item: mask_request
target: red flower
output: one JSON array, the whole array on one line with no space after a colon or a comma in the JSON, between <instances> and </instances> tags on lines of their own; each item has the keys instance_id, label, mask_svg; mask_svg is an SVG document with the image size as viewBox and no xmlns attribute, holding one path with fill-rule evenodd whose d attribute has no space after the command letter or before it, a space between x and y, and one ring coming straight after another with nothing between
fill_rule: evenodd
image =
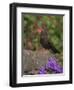
<instances>
[{"instance_id":1,"label":"red flower","mask_svg":"<svg viewBox=\"0 0 74 90\"><path fill-rule=\"evenodd\" d=\"M42 32L42 28L38 28L37 30L39 34L40 33Z\"/></svg>"}]
</instances>

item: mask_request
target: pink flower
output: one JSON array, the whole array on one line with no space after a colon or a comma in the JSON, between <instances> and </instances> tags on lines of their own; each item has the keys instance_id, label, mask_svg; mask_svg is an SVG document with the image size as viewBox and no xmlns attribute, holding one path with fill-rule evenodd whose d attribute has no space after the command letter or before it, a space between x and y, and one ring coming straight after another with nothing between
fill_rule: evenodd
<instances>
[{"instance_id":1,"label":"pink flower","mask_svg":"<svg viewBox=\"0 0 74 90\"><path fill-rule=\"evenodd\" d=\"M42 32L42 28L38 28L37 30L39 34L40 33Z\"/></svg>"}]
</instances>

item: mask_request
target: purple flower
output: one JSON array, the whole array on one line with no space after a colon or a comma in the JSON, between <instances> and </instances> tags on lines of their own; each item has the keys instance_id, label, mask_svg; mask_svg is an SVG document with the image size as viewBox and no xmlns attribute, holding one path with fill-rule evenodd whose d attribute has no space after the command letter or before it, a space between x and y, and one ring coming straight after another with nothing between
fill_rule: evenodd
<instances>
[{"instance_id":1,"label":"purple flower","mask_svg":"<svg viewBox=\"0 0 74 90\"><path fill-rule=\"evenodd\" d=\"M41 67L39 71L39 74L46 74L45 68L43 67Z\"/></svg>"},{"instance_id":2,"label":"purple flower","mask_svg":"<svg viewBox=\"0 0 74 90\"><path fill-rule=\"evenodd\" d=\"M56 62L56 58L54 57L50 57L47 64L46 65L46 69L50 69L57 73L62 73L63 72L63 68Z\"/></svg>"}]
</instances>

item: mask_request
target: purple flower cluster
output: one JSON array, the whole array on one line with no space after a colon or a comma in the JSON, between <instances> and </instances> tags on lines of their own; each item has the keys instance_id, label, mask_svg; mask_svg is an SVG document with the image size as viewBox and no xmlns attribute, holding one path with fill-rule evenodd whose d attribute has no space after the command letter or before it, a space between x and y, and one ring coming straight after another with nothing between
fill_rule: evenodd
<instances>
[{"instance_id":1,"label":"purple flower cluster","mask_svg":"<svg viewBox=\"0 0 74 90\"><path fill-rule=\"evenodd\" d=\"M53 71L55 73L63 73L63 68L58 64L56 60L58 60L54 57L50 57L48 60L48 62L45 66L45 67L40 68L39 73L40 74L46 74L46 70L50 70L49 69Z\"/></svg>"},{"instance_id":2,"label":"purple flower cluster","mask_svg":"<svg viewBox=\"0 0 74 90\"><path fill-rule=\"evenodd\" d=\"M46 74L46 72L45 67L41 67L39 71L39 74Z\"/></svg>"}]
</instances>

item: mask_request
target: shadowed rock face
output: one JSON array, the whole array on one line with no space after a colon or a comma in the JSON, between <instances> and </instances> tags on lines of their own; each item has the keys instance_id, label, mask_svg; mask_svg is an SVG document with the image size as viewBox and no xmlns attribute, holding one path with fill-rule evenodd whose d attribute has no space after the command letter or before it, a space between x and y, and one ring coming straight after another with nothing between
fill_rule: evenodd
<instances>
[{"instance_id":1,"label":"shadowed rock face","mask_svg":"<svg viewBox=\"0 0 74 90\"><path fill-rule=\"evenodd\" d=\"M43 50L39 51L41 50L37 51L39 50L35 51L27 50L23 50L23 55L22 60L23 58L22 65L22 71L24 75L24 72L31 71L35 69L38 69L43 66L47 63L48 59L50 56L49 51L47 50L41 51Z\"/></svg>"}]
</instances>

